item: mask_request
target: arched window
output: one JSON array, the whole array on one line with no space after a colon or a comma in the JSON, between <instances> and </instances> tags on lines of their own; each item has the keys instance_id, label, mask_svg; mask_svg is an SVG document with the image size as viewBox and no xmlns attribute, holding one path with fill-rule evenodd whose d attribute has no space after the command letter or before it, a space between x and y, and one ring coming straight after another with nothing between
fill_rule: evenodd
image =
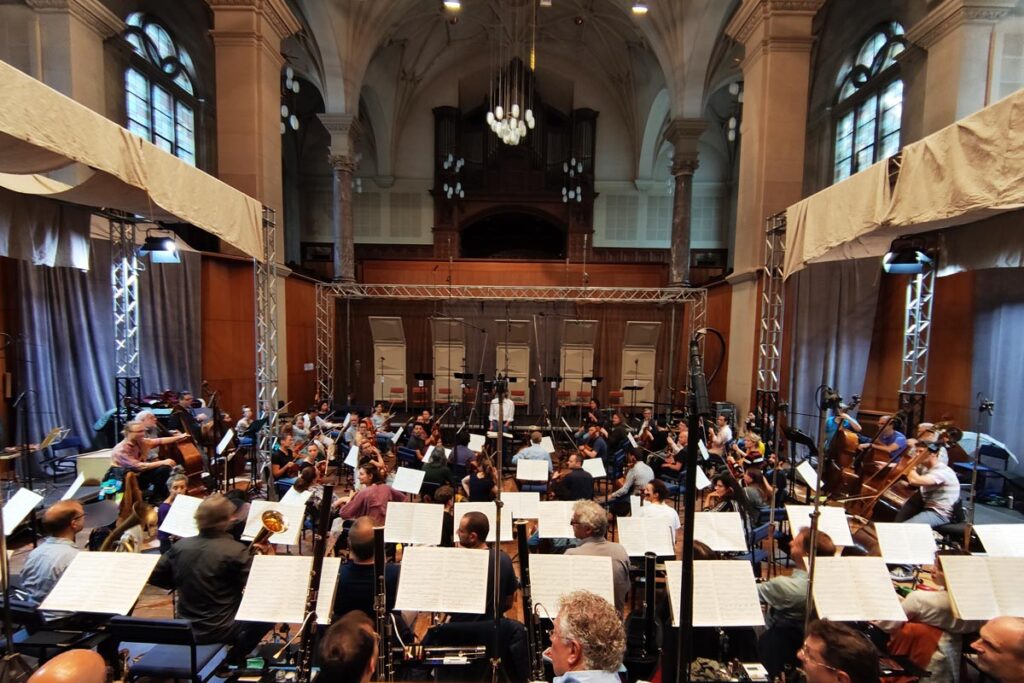
<instances>
[{"instance_id":1,"label":"arched window","mask_svg":"<svg viewBox=\"0 0 1024 683\"><path fill-rule=\"evenodd\" d=\"M839 181L898 151L900 147L900 132L903 96L903 83L900 77L896 57L904 50L906 43L902 26L895 21L876 28L861 45L854 59L843 68L837 80L837 94L834 110L835 114L834 181Z\"/></svg>"},{"instance_id":2,"label":"arched window","mask_svg":"<svg viewBox=\"0 0 1024 683\"><path fill-rule=\"evenodd\" d=\"M127 19L125 37L133 51L125 77L128 129L191 164L196 164L196 131L198 100L195 94L196 75L192 59L188 52L176 43L164 27L141 13L132 13Z\"/></svg>"}]
</instances>

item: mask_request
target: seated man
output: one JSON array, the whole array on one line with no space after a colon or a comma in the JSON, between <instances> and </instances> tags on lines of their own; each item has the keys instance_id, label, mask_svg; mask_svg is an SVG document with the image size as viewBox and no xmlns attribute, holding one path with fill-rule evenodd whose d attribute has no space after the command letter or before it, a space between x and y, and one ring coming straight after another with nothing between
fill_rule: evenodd
<instances>
[{"instance_id":1,"label":"seated man","mask_svg":"<svg viewBox=\"0 0 1024 683\"><path fill-rule=\"evenodd\" d=\"M489 518L481 512L473 511L462 516L457 531L459 546L463 548L489 550L486 540L490 530ZM501 594L500 604L502 614L510 609L519 586L514 570L511 558L503 551L499 551L500 585ZM491 551L488 556L487 586L486 591L486 610L484 614L451 614L451 622L492 620L494 612L494 555Z\"/></svg>"},{"instance_id":2,"label":"seated man","mask_svg":"<svg viewBox=\"0 0 1024 683\"><path fill-rule=\"evenodd\" d=\"M57 502L46 511L42 518L42 527L47 536L29 555L21 573L21 585L32 601L40 602L47 596L79 551L75 544L76 534L84 529L85 514L81 503L72 500Z\"/></svg>"},{"instance_id":3,"label":"seated man","mask_svg":"<svg viewBox=\"0 0 1024 683\"><path fill-rule=\"evenodd\" d=\"M654 473L651 467L639 459L635 453L631 451L627 456L626 466L628 470L624 479L619 489L610 494L610 510L619 517L625 515L630 512L629 495L642 495L647 484L654 480Z\"/></svg>"},{"instance_id":4,"label":"seated man","mask_svg":"<svg viewBox=\"0 0 1024 683\"><path fill-rule=\"evenodd\" d=\"M378 653L378 639L371 619L361 612L355 611L336 621L327 630L319 642L320 664L320 672L317 679L327 681L350 681L354 683L367 683L372 679L375 672Z\"/></svg>"},{"instance_id":5,"label":"seated man","mask_svg":"<svg viewBox=\"0 0 1024 683\"><path fill-rule=\"evenodd\" d=\"M592 475L582 468L582 456L578 453L574 452L569 455L567 471L556 473L552 478L552 483L557 499L566 501L591 500L594 496L594 479Z\"/></svg>"},{"instance_id":6,"label":"seated man","mask_svg":"<svg viewBox=\"0 0 1024 683\"><path fill-rule=\"evenodd\" d=\"M989 677L1001 683L1021 683L1024 679L1024 619L1017 617L1000 616L992 619L981 628L979 638L970 645L977 654L976 661L979 669Z\"/></svg>"},{"instance_id":7,"label":"seated man","mask_svg":"<svg viewBox=\"0 0 1024 683\"><path fill-rule=\"evenodd\" d=\"M513 456L512 461L514 466L521 460L538 460L547 462L547 468L549 479L553 470L550 453L541 445L542 435L540 431L532 431L530 438L531 444L520 451ZM547 491L547 483L543 483L532 481L519 483L520 490L525 491Z\"/></svg>"},{"instance_id":8,"label":"seated man","mask_svg":"<svg viewBox=\"0 0 1024 683\"><path fill-rule=\"evenodd\" d=\"M372 618L374 614L374 601L377 590L374 580L374 523L370 517L365 516L357 518L348 532L349 560L340 567L339 576L339 586L344 588L338 590L335 595L333 613L335 620L353 611L360 611ZM400 565L388 562L385 566L385 581L386 607L389 612L393 610L400 572Z\"/></svg>"},{"instance_id":9,"label":"seated man","mask_svg":"<svg viewBox=\"0 0 1024 683\"><path fill-rule=\"evenodd\" d=\"M628 555L622 545L607 540L608 520L607 514L601 506L590 500L580 500L574 505L571 523L578 545L565 551L566 555L594 556L609 557L612 561L612 572L615 602L615 608L619 615L623 614L626 597L630 587L630 563Z\"/></svg>"},{"instance_id":10,"label":"seated man","mask_svg":"<svg viewBox=\"0 0 1024 683\"><path fill-rule=\"evenodd\" d=\"M551 634L551 646L543 653L551 660L556 680L560 683L620 683L619 672L625 653L625 633L618 615L614 609L605 599L586 591L576 591L565 595L559 600L559 609Z\"/></svg>"},{"instance_id":11,"label":"seated man","mask_svg":"<svg viewBox=\"0 0 1024 683\"><path fill-rule=\"evenodd\" d=\"M140 422L133 421L126 425L123 432L124 437L112 450L112 465L136 473L140 487L144 492L149 486L153 486L153 499L162 500L169 496L166 484L172 469L177 463L172 459L149 460L148 456L151 448L188 439L188 434L151 439L146 436L146 427Z\"/></svg>"},{"instance_id":12,"label":"seated man","mask_svg":"<svg viewBox=\"0 0 1024 683\"><path fill-rule=\"evenodd\" d=\"M197 642L201 644L220 643L233 645L227 657L232 664L242 664L272 625L263 623L235 621L252 561L252 555L247 547L230 536L226 531L234 522L235 507L224 495L215 494L201 501L194 517L200 535L179 540L160 559L148 582L160 587L177 589L178 595L178 614L190 622Z\"/></svg>"},{"instance_id":13,"label":"seated man","mask_svg":"<svg viewBox=\"0 0 1024 683\"><path fill-rule=\"evenodd\" d=\"M879 654L867 636L844 624L823 619L811 622L807 631L804 643L799 652L799 658L808 683L878 683L880 679Z\"/></svg>"},{"instance_id":14,"label":"seated man","mask_svg":"<svg viewBox=\"0 0 1024 683\"><path fill-rule=\"evenodd\" d=\"M922 442L915 445L914 456L924 458L917 470L908 471L906 476L909 483L920 488L923 505L923 509L907 519L900 519L901 515L896 519L910 523L923 523L935 528L951 522L954 505L960 500L960 484L955 472L947 465L940 462L939 453L941 446L936 443L926 443Z\"/></svg>"}]
</instances>

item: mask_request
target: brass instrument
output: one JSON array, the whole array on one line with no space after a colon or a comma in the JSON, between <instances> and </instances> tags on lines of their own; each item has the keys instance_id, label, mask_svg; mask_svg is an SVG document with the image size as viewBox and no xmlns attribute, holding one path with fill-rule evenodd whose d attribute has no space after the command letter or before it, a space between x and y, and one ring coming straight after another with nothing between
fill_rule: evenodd
<instances>
[{"instance_id":1,"label":"brass instrument","mask_svg":"<svg viewBox=\"0 0 1024 683\"><path fill-rule=\"evenodd\" d=\"M526 624L528 650L531 674L531 680L541 681L546 679L544 663L542 653L543 636L532 598L530 573L527 522L523 520L519 520L514 523L518 547L518 557L522 582L523 613Z\"/></svg>"},{"instance_id":2,"label":"brass instrument","mask_svg":"<svg viewBox=\"0 0 1024 683\"><path fill-rule=\"evenodd\" d=\"M378 637L378 657L375 680L380 681L394 681L394 654L392 650L392 624L387 611L387 604L385 570L386 557L385 553L384 526L376 526L374 530L374 578L376 590L374 600L375 624Z\"/></svg>"},{"instance_id":3,"label":"brass instrument","mask_svg":"<svg viewBox=\"0 0 1024 683\"><path fill-rule=\"evenodd\" d=\"M263 554L262 548L258 547L266 542L270 536L287 531L288 525L282 513L277 510L265 510L261 515L261 523L262 527L253 539L250 546L250 553L254 554Z\"/></svg>"}]
</instances>

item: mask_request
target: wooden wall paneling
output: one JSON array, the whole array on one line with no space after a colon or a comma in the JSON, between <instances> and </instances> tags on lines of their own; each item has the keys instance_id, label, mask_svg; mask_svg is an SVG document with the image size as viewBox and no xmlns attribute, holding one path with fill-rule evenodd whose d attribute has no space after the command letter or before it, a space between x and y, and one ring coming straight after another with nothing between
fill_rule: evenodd
<instances>
[{"instance_id":1,"label":"wooden wall paneling","mask_svg":"<svg viewBox=\"0 0 1024 683\"><path fill-rule=\"evenodd\" d=\"M237 420L242 405L254 405L256 396L255 375L255 330L254 275L251 261L204 254L202 262L202 378L220 393L221 407Z\"/></svg>"},{"instance_id":2,"label":"wooden wall paneling","mask_svg":"<svg viewBox=\"0 0 1024 683\"><path fill-rule=\"evenodd\" d=\"M367 260L362 263L362 282L378 284L414 284L447 285L450 265L453 284L492 285L578 286L583 283L583 263L568 263L557 261L534 262L483 260L461 260L450 263L446 260L425 259L421 260ZM588 263L586 267L590 286L662 287L668 282L667 266L660 264L604 264Z\"/></svg>"},{"instance_id":3,"label":"wooden wall paneling","mask_svg":"<svg viewBox=\"0 0 1024 683\"><path fill-rule=\"evenodd\" d=\"M312 403L316 390L316 373L315 369L316 357L316 308L315 304L316 286L312 281L296 276L289 276L285 282L285 303L287 314L287 324L286 337L289 400L297 407L303 407ZM312 364L313 370L304 370L305 364Z\"/></svg>"}]
</instances>

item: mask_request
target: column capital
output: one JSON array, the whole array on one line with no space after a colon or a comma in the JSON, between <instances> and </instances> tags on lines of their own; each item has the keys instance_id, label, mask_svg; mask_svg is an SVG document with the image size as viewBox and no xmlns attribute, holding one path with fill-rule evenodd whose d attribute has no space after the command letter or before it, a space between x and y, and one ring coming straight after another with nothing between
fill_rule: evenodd
<instances>
[{"instance_id":1,"label":"column capital","mask_svg":"<svg viewBox=\"0 0 1024 683\"><path fill-rule=\"evenodd\" d=\"M352 156L344 154L336 154L332 152L328 158L330 164L336 172L341 172L354 173L358 163L356 159Z\"/></svg>"},{"instance_id":2,"label":"column capital","mask_svg":"<svg viewBox=\"0 0 1024 683\"><path fill-rule=\"evenodd\" d=\"M279 41L301 31L302 27L288 6L286 0L205 0L215 13L249 12L257 14L267 21L277 35ZM234 29L238 30L242 28L234 21L230 21L231 27L225 26L217 26L215 33Z\"/></svg>"},{"instance_id":3,"label":"column capital","mask_svg":"<svg viewBox=\"0 0 1024 683\"><path fill-rule=\"evenodd\" d=\"M927 50L951 32L966 24L993 24L1005 18L1018 4L1017 0L944 0L933 7L924 18L907 31L906 37L909 42Z\"/></svg>"},{"instance_id":4,"label":"column capital","mask_svg":"<svg viewBox=\"0 0 1024 683\"><path fill-rule=\"evenodd\" d=\"M123 32L126 27L125 23L99 0L26 0L26 4L36 12L56 14L64 13L69 14L83 23L104 39L110 38Z\"/></svg>"},{"instance_id":5,"label":"column capital","mask_svg":"<svg viewBox=\"0 0 1024 683\"><path fill-rule=\"evenodd\" d=\"M361 138L361 125L355 115L348 113L328 113L317 114L319 119L331 136L330 147L331 156L355 157L355 143Z\"/></svg>"},{"instance_id":6,"label":"column capital","mask_svg":"<svg viewBox=\"0 0 1024 683\"><path fill-rule=\"evenodd\" d=\"M743 3L725 29L726 34L744 45L754 35L758 28L770 24L773 18L782 17L805 17L809 26L809 22L823 5L825 0L743 0ZM793 38L792 28L782 27L776 32L769 27L766 38Z\"/></svg>"},{"instance_id":7,"label":"column capital","mask_svg":"<svg viewBox=\"0 0 1024 683\"><path fill-rule=\"evenodd\" d=\"M690 176L694 175L699 166L699 161L695 156L691 158L679 158L673 159L670 169L671 174L678 179L681 176Z\"/></svg>"},{"instance_id":8,"label":"column capital","mask_svg":"<svg viewBox=\"0 0 1024 683\"><path fill-rule=\"evenodd\" d=\"M676 176L684 174L692 175L696 171L698 164L698 141L708 125L707 120L694 118L677 118L670 121L665 132L665 138L673 147L672 175Z\"/></svg>"}]
</instances>

